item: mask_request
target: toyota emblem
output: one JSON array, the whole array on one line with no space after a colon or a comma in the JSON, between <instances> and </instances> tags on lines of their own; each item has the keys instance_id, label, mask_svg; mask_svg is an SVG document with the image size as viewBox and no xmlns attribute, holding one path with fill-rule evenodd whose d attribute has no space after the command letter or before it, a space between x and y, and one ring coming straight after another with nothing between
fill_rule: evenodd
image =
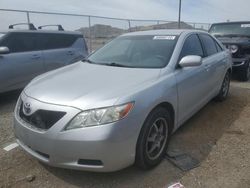
<instances>
[{"instance_id":1,"label":"toyota emblem","mask_svg":"<svg viewBox=\"0 0 250 188\"><path fill-rule=\"evenodd\" d=\"M28 115L29 114L31 113L31 104L27 102L25 104L24 102L23 109L24 114Z\"/></svg>"}]
</instances>

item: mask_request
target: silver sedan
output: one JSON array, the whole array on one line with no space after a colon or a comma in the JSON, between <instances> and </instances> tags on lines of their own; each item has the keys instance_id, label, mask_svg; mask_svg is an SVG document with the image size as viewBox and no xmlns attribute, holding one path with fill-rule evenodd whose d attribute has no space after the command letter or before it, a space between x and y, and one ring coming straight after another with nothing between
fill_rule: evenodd
<instances>
[{"instance_id":1,"label":"silver sedan","mask_svg":"<svg viewBox=\"0 0 250 188\"><path fill-rule=\"evenodd\" d=\"M211 100L215 99L221 101L225 100L228 94L232 67L232 60L229 52L225 50L221 43L205 32L188 30L159 30L130 33L123 35L115 39L91 55L84 61L44 74L34 79L23 91L16 106L15 113L14 129L17 141L24 150L39 160L52 166L65 168L104 172L117 171L135 163L139 167L149 169L159 164L165 155L171 134L193 115Z\"/></svg>"}]
</instances>

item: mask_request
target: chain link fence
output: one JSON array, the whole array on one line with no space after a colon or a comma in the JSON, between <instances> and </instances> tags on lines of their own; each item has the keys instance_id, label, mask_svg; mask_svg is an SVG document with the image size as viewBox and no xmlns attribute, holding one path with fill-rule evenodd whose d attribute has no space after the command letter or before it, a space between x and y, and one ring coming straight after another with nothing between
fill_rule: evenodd
<instances>
[{"instance_id":1,"label":"chain link fence","mask_svg":"<svg viewBox=\"0 0 250 188\"><path fill-rule=\"evenodd\" d=\"M56 24L61 24L65 30L75 31L79 31L83 33L88 44L89 50L92 51L102 46L109 41L114 38L124 33L136 31L140 31L160 29L174 29L178 28L178 22L174 21L158 20L143 20L129 19L115 18L96 16L77 14L56 13L52 12L26 11L24 10L0 9L0 14L1 20L0 27L0 31L8 29L9 25L17 23L33 23L37 27L41 25ZM181 22L181 29L198 29L207 31L211 25L208 23L201 23Z\"/></svg>"}]
</instances>

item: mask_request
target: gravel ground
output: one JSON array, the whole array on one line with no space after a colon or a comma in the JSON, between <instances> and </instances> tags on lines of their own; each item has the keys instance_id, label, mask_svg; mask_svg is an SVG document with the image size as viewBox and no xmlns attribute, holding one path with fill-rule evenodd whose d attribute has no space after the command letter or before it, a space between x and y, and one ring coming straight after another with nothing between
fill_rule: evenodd
<instances>
[{"instance_id":1,"label":"gravel ground","mask_svg":"<svg viewBox=\"0 0 250 188\"><path fill-rule=\"evenodd\" d=\"M205 183L217 179L223 173L225 177L229 178L235 174L241 175L247 173L241 178L244 178L245 185L249 185L250 178L249 161L244 157L237 158L237 155L249 157L246 153L249 152L249 134L242 134L248 130L244 128L249 122L245 114L250 112L247 110L250 105L248 98L250 91L247 87L237 87L240 85L234 82L228 100L222 103L211 102L179 129L173 136L170 143L170 149L177 149L189 154L202 162L200 167L189 172L183 172L173 165L166 159L157 167L150 171L144 171L140 170L135 167L131 167L115 173L93 173L61 169L49 167L40 163L28 155L19 148L7 152L2 149L7 145L14 142L14 138L12 130L12 119L15 102L18 96L18 92L5 94L0 96L0 187L109 187L165 187L171 183L181 180L186 185L190 187L212 187ZM229 151L231 145L246 149ZM234 168L237 163L247 166L240 168ZM235 173L224 173L231 169ZM234 128L236 123L242 129ZM226 167L232 163L232 167L228 168ZM233 136L229 140L227 136Z\"/></svg>"},{"instance_id":2,"label":"gravel ground","mask_svg":"<svg viewBox=\"0 0 250 188\"><path fill-rule=\"evenodd\" d=\"M249 188L250 186L250 125L250 107L249 103L250 99L248 97L245 102L248 104L240 114L240 118L236 120L233 124L225 133L222 137L209 155L199 168L191 171L182 178L182 182L186 188L196 188L194 187L207 188L205 187L214 188L226 187L235 188ZM243 85L245 86L247 84L240 84L240 86ZM249 95L249 89L248 94Z\"/></svg>"}]
</instances>

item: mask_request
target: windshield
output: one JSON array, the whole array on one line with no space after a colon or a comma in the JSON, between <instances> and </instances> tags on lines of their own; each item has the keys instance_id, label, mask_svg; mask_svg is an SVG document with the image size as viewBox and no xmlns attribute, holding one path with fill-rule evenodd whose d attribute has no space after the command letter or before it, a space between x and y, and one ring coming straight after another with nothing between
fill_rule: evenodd
<instances>
[{"instance_id":1,"label":"windshield","mask_svg":"<svg viewBox=\"0 0 250 188\"><path fill-rule=\"evenodd\" d=\"M177 36L123 36L115 39L97 51L88 58L87 62L103 65L115 66L137 68L161 68L165 67L168 63L171 57L177 40Z\"/></svg>"},{"instance_id":2,"label":"windshield","mask_svg":"<svg viewBox=\"0 0 250 188\"><path fill-rule=\"evenodd\" d=\"M237 35L250 36L250 23L227 23L223 24L218 24L212 25L212 26L209 32L212 34L217 35Z\"/></svg>"}]
</instances>

